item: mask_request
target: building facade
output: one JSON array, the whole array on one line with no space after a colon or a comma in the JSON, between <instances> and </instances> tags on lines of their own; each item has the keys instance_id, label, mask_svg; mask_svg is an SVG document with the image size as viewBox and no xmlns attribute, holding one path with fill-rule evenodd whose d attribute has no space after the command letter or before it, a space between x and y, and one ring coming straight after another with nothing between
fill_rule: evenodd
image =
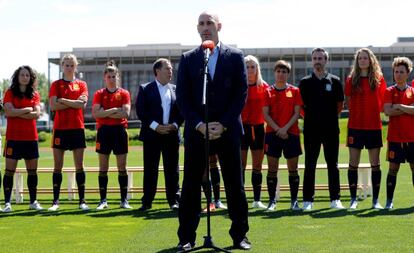
<instances>
[{"instance_id":1,"label":"building facade","mask_svg":"<svg viewBox=\"0 0 414 253\"><path fill-rule=\"evenodd\" d=\"M180 58L182 53L196 47L177 44L156 44L152 45L129 45L125 47L76 48L69 52L60 52L57 54L49 56L49 67L54 64L59 66L60 58L67 53L73 53L78 57L80 64L78 67L79 77L87 82L89 91L89 97L88 106L85 112L85 121L92 121L91 110L93 95L97 89L104 87L103 76L103 71L105 63L109 60L114 59L120 70L122 87L129 90L131 94L132 109L130 119L136 119L135 108L135 102L139 85L153 80L152 64L157 59L161 57L169 59L173 67L173 82L175 82ZM302 77L312 72L312 66L310 54L313 48L308 48L241 48L245 55L251 54L257 57L261 64L263 79L270 83L274 83L273 66L276 61L282 59L290 62L292 66L292 70L289 82L296 85ZM389 85L393 82L391 65L394 58L398 56L405 56L413 60L414 58L414 37L402 37L395 43L388 47L369 47L376 55L381 64L385 79ZM330 53L330 60L327 66L329 72L339 76L343 81L349 73L353 63L354 53L361 47L324 47Z\"/></svg>"}]
</instances>

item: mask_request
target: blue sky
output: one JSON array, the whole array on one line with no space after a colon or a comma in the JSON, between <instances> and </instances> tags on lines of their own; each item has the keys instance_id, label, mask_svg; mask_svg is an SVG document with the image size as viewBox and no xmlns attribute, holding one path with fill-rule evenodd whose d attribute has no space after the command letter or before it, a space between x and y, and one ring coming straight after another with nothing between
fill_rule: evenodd
<instances>
[{"instance_id":1,"label":"blue sky","mask_svg":"<svg viewBox=\"0 0 414 253\"><path fill-rule=\"evenodd\" d=\"M205 8L219 13L223 26L220 37L223 42L241 47L313 47L317 46L332 47L352 46L359 47L371 45L376 46L389 46L400 36L414 36L412 25L414 1L406 0L391 1L377 0L347 0L343 1L327 0L308 1L304 0L238 0L210 0L206 1L190 0L148 0L144 1L138 0L99 1L91 0L39 0L35 1L23 0L0 0L0 79L9 78L17 67L24 64L30 65L40 72L47 72L47 52L67 51L75 47L123 46L130 44L171 43L180 43L186 45L196 45L200 43L196 28L197 17Z\"/></svg>"}]
</instances>

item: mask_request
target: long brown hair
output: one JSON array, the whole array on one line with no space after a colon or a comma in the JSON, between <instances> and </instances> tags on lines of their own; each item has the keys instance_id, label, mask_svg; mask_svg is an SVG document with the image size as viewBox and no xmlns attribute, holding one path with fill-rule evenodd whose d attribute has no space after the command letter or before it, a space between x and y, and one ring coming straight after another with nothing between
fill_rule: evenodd
<instances>
[{"instance_id":1,"label":"long brown hair","mask_svg":"<svg viewBox=\"0 0 414 253\"><path fill-rule=\"evenodd\" d=\"M369 83L371 90L373 90L380 85L383 74L382 73L381 68L377 59L373 52L370 49L366 48L362 48L358 50L357 50L354 57L354 61L350 75L350 77L352 80L352 89L355 90L359 90L360 88L361 68L359 67L358 60L359 55L363 52L367 53L369 60L369 64L368 73Z\"/></svg>"}]
</instances>

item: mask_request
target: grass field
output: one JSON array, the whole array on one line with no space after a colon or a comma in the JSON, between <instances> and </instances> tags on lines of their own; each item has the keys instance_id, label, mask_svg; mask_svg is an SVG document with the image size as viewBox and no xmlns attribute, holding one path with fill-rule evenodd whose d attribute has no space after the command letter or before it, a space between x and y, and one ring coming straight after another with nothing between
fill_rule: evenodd
<instances>
[{"instance_id":1,"label":"grass field","mask_svg":"<svg viewBox=\"0 0 414 253\"><path fill-rule=\"evenodd\" d=\"M414 252L414 243L412 239L414 222L414 194L409 167L406 163L401 168L398 178L394 203L396 208L391 211L380 211L370 210L371 198L361 201L357 211L337 210L329 209L328 191L318 191L313 212L293 212L289 210L289 192L283 192L275 212L267 212L249 208L249 219L250 229L248 236L253 245L251 252ZM152 209L147 212L138 212L140 194L135 195L130 202L134 209L125 211L119 208L119 194L109 194L109 209L98 212L94 210L85 213L78 210L76 201L67 201L66 196L62 194L61 211L54 213L29 211L27 200L22 204L13 204L14 212L7 214L0 213L0 252L174 252L178 241L176 234L178 223L177 215L168 209L164 194L158 194ZM228 247L232 244L228 231L230 224L226 210L213 213L212 222L212 233L215 244L221 247ZM140 146L133 146L130 151L128 161L130 166L142 165L142 154ZM53 163L51 152L48 148L41 148L40 167L50 167ZM385 205L385 182L387 167L384 157L385 149L381 153L383 173L382 188L380 196L381 203ZM97 166L97 158L92 147L85 152L85 166ZM206 219L202 217L198 231L197 245L202 245L206 229ZM51 186L51 175L41 174L38 187ZM98 203L98 194L91 194L86 196L90 207L95 208ZM89 173L87 177L87 186L97 186L97 173ZM348 163L348 150L342 145L340 151L340 163ZM50 205L51 196L41 194L38 198L45 209ZM317 183L327 183L326 171L318 171L317 176ZM349 199L349 191L342 191L343 204L347 206ZM116 174L112 172L108 185L117 186ZM71 155L67 153L65 166L73 166ZM287 184L287 174L282 171L280 179L282 184ZM341 171L341 183L347 183L346 171ZM136 174L135 183L142 184L142 175ZM367 155L365 151L360 162L367 162ZM249 206L252 201L252 193L248 192ZM163 177L160 173L159 185L163 185ZM263 200L267 203L267 193L263 192ZM250 185L250 174L246 182ZM303 155L300 162L303 163Z\"/></svg>"}]
</instances>

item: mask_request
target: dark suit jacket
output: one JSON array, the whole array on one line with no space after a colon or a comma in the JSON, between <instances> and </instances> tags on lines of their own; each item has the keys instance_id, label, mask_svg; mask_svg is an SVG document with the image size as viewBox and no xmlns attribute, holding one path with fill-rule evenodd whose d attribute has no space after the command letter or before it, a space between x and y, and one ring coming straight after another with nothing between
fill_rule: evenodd
<instances>
[{"instance_id":1,"label":"dark suit jacket","mask_svg":"<svg viewBox=\"0 0 414 253\"><path fill-rule=\"evenodd\" d=\"M248 88L243 53L238 49L227 46L221 43L220 51L217 61L213 80L209 80L208 86L209 102L209 122L218 121L225 127L230 135L235 138L239 138L242 133L242 125L240 115L246 100ZM201 46L183 54L180 61L177 79L177 104L185 120L185 129L184 135L187 136L191 131L195 130L196 125L200 122L204 122L204 107L202 104L204 69L204 53Z\"/></svg>"},{"instance_id":2,"label":"dark suit jacket","mask_svg":"<svg viewBox=\"0 0 414 253\"><path fill-rule=\"evenodd\" d=\"M148 140L155 139L158 134L154 130L150 128L150 124L154 121L160 124L163 124L163 114L162 103L156 81L155 80L149 83L143 84L139 87L139 91L137 97L136 105L136 109L137 115L142 124L140 133L139 140L144 141ZM169 86L171 93L171 105L169 119L168 124L176 123L179 127L182 123L183 119L178 109L176 102L175 85L171 84L166 84ZM177 131L177 140L179 140L179 131Z\"/></svg>"}]
</instances>

